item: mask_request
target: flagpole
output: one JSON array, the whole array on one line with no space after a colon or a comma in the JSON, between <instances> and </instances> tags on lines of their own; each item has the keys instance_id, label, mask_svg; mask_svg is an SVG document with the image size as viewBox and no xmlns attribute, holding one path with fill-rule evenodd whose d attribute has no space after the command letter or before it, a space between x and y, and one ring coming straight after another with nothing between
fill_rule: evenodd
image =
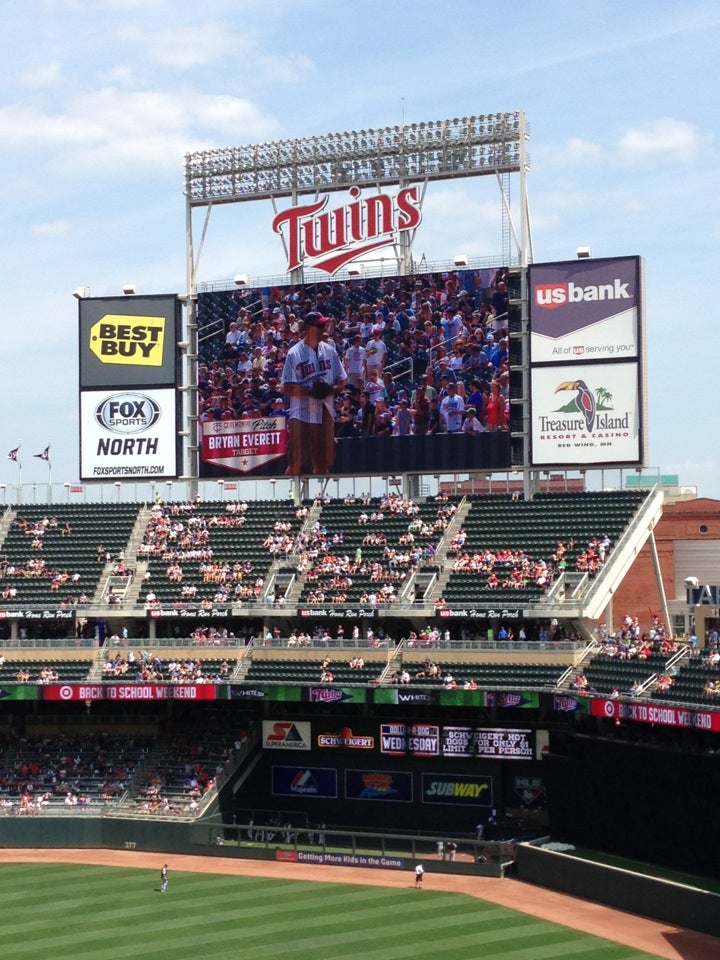
<instances>
[{"instance_id":1,"label":"flagpole","mask_svg":"<svg viewBox=\"0 0 720 960\"><path fill-rule=\"evenodd\" d=\"M16 500L18 505L23 502L22 479L22 463L20 455L21 441L19 441L15 451L15 456L14 458L17 465L18 471L17 494Z\"/></svg>"},{"instance_id":2,"label":"flagpole","mask_svg":"<svg viewBox=\"0 0 720 960\"><path fill-rule=\"evenodd\" d=\"M33 456L46 462L48 466L48 503L52 503L52 484L51 461L50 453L51 445L49 441L48 443L42 452Z\"/></svg>"}]
</instances>

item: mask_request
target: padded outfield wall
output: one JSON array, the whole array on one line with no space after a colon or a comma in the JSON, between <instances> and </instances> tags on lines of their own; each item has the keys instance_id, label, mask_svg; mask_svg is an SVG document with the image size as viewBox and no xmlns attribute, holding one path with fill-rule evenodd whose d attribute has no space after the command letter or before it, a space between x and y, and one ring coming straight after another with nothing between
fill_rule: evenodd
<instances>
[{"instance_id":1,"label":"padded outfield wall","mask_svg":"<svg viewBox=\"0 0 720 960\"><path fill-rule=\"evenodd\" d=\"M524 881L668 923L696 930L716 937L720 935L720 896L707 891L614 867L601 864L524 843L518 845L516 865L518 878Z\"/></svg>"}]
</instances>

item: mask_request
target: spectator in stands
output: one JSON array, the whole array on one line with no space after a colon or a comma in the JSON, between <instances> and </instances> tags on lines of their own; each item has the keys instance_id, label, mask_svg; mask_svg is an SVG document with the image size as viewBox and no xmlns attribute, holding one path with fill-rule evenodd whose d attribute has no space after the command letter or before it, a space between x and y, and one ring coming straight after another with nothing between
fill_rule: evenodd
<instances>
[{"instance_id":1,"label":"spectator in stands","mask_svg":"<svg viewBox=\"0 0 720 960\"><path fill-rule=\"evenodd\" d=\"M447 395L441 400L439 409L441 426L444 431L451 433L457 433L462 430L463 416L465 408L464 400L457 394L457 384L453 382L449 381L447 385Z\"/></svg>"}]
</instances>

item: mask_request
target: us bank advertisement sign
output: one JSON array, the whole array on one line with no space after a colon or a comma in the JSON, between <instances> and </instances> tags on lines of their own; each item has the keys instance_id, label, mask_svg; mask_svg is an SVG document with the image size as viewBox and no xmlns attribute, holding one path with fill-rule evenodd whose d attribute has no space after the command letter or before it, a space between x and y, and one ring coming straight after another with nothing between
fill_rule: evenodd
<instances>
[{"instance_id":1,"label":"us bank advertisement sign","mask_svg":"<svg viewBox=\"0 0 720 960\"><path fill-rule=\"evenodd\" d=\"M614 359L634 359L639 356L642 300L642 263L639 256L597 260L578 260L566 262L534 265L529 268L529 296L530 350L532 363L563 362Z\"/></svg>"},{"instance_id":2,"label":"us bank advertisement sign","mask_svg":"<svg viewBox=\"0 0 720 960\"><path fill-rule=\"evenodd\" d=\"M640 462L641 446L641 418L639 368L637 363L612 364L602 363L578 366L557 365L531 369L531 461L533 466L563 466L601 464L635 465Z\"/></svg>"},{"instance_id":3,"label":"us bank advertisement sign","mask_svg":"<svg viewBox=\"0 0 720 960\"><path fill-rule=\"evenodd\" d=\"M174 477L178 476L177 395L173 389L125 389L121 390L83 390L80 397L81 457L80 474L81 480L133 479L140 480L152 477Z\"/></svg>"}]
</instances>

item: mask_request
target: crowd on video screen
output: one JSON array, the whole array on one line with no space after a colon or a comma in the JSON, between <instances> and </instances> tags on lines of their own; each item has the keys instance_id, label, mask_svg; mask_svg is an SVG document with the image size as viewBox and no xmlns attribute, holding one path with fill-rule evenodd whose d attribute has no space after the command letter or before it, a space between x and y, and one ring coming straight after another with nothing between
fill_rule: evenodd
<instances>
[{"instance_id":1,"label":"crowd on video screen","mask_svg":"<svg viewBox=\"0 0 720 960\"><path fill-rule=\"evenodd\" d=\"M200 421L205 422L288 415L291 404L283 388L287 354L305 336L304 318L313 313L328 318L321 335L336 351L344 370L332 399L335 437L416 436L449 433L479 434L509 430L508 269L502 268L367 279L355 279L285 287L247 288L201 294L198 299L200 358L198 373Z\"/></svg>"}]
</instances>

